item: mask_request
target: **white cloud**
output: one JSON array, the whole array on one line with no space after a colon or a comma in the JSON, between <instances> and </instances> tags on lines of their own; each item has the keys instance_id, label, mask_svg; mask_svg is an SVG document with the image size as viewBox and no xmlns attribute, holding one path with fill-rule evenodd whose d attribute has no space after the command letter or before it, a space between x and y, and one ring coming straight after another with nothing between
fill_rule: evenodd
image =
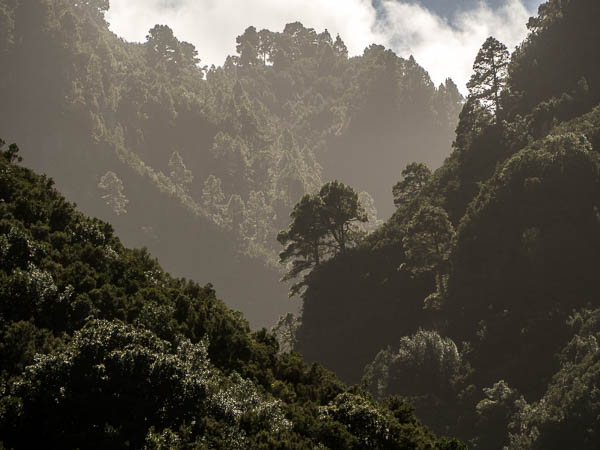
<instances>
[{"instance_id":1,"label":"white cloud","mask_svg":"<svg viewBox=\"0 0 600 450\"><path fill-rule=\"evenodd\" d=\"M489 35L493 35L512 49L526 34L525 24L531 12L526 9L520 0L508 0L504 7L493 11L482 4L474 10L459 13L451 24L427 10L407 1L383 0L382 6L383 18L379 17L370 0L111 0L111 8L107 17L113 31L127 40L142 42L150 28L158 23L169 25L179 39L194 43L204 64L222 65L227 55L235 53L235 38L251 25L280 32L287 23L297 21L320 32L326 27L333 36L339 32L345 42L351 55L362 54L364 48L372 43L379 43L391 48L401 56L414 55L418 63L428 70L434 82L439 83L451 76L462 91L471 73L472 63L480 46Z\"/></svg>"},{"instance_id":2,"label":"white cloud","mask_svg":"<svg viewBox=\"0 0 600 450\"><path fill-rule=\"evenodd\" d=\"M493 36L502 42L512 51L517 44L523 40L527 32L525 25L531 13L519 0L509 0L499 9L493 10L481 3L476 9L458 13L451 26L446 20L415 4L385 0L383 4L384 19L377 25L381 34L385 35L391 48L402 56L413 55L419 64L429 72L434 82L439 83L449 76L455 81L461 90L466 91L466 83L470 77L473 62L479 49L487 37Z\"/></svg>"}]
</instances>

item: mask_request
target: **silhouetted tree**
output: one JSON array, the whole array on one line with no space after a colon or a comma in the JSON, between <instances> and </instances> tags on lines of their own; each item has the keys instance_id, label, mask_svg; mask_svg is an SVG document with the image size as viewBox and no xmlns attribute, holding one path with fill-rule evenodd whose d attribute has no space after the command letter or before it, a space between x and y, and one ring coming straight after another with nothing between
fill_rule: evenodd
<instances>
[{"instance_id":1,"label":"silhouetted tree","mask_svg":"<svg viewBox=\"0 0 600 450\"><path fill-rule=\"evenodd\" d=\"M261 57L263 61L263 66L266 66L268 59L270 62L275 40L274 33L266 29L262 29L258 34L259 36L259 41L258 52Z\"/></svg>"},{"instance_id":2,"label":"silhouetted tree","mask_svg":"<svg viewBox=\"0 0 600 450\"><path fill-rule=\"evenodd\" d=\"M415 274L433 271L440 269L443 263L448 260L450 254L452 239L454 235L454 228L449 220L448 215L442 208L426 204L419 209L409 222L402 242L404 247L407 259L406 267Z\"/></svg>"},{"instance_id":3,"label":"silhouetted tree","mask_svg":"<svg viewBox=\"0 0 600 450\"><path fill-rule=\"evenodd\" d=\"M284 278L288 280L296 277L320 263L323 256L345 252L350 245L354 245L362 234L356 222L367 222L367 216L358 199L358 194L350 187L337 181L325 183L317 195L305 194L290 215L292 221L289 228L278 233L278 241L287 248L280 254L280 262L285 263L292 259L292 266ZM291 295L297 293L304 284L303 281L292 287Z\"/></svg>"},{"instance_id":4,"label":"silhouetted tree","mask_svg":"<svg viewBox=\"0 0 600 450\"><path fill-rule=\"evenodd\" d=\"M405 208L413 201L430 178L431 176L431 171L425 164L413 162L413 163L408 164L401 174L402 174L403 179L395 184L392 189L394 204L397 208Z\"/></svg>"},{"instance_id":5,"label":"silhouetted tree","mask_svg":"<svg viewBox=\"0 0 600 450\"><path fill-rule=\"evenodd\" d=\"M260 44L260 38L254 26L249 26L242 35L236 38L236 50L239 56L239 65L243 67L255 65L258 61L258 51Z\"/></svg>"},{"instance_id":6,"label":"silhouetted tree","mask_svg":"<svg viewBox=\"0 0 600 450\"><path fill-rule=\"evenodd\" d=\"M480 49L473 65L473 74L467 85L469 92L469 96L477 100L480 104L493 113L497 115L501 108L500 101L500 94L506 85L507 69L509 62L509 53L506 46L493 37L489 37L484 43Z\"/></svg>"},{"instance_id":7,"label":"silhouetted tree","mask_svg":"<svg viewBox=\"0 0 600 450\"><path fill-rule=\"evenodd\" d=\"M19 147L14 143L10 145L8 149L4 151L2 150L5 145L6 144L4 140L0 139L0 151L5 158L6 158L9 163L11 163L15 161L20 162L22 161L22 157L18 155Z\"/></svg>"},{"instance_id":8,"label":"silhouetted tree","mask_svg":"<svg viewBox=\"0 0 600 450\"><path fill-rule=\"evenodd\" d=\"M155 25L149 32L146 43L147 49L146 54L149 62L159 67L164 67L169 73L174 74L185 68L193 67L201 61L197 56L197 52L195 48L192 44L185 42L181 42L175 37L171 28L166 25Z\"/></svg>"},{"instance_id":9,"label":"silhouetted tree","mask_svg":"<svg viewBox=\"0 0 600 450\"><path fill-rule=\"evenodd\" d=\"M327 233L325 226L321 221L322 217L323 201L319 195L305 194L295 206L290 215L291 221L289 228L278 233L277 240L286 247L280 254L280 263L287 263L291 260L291 266L283 280L292 279L320 264L322 257L328 250L325 244ZM290 295L297 293L303 284L299 283L291 287Z\"/></svg>"},{"instance_id":10,"label":"silhouetted tree","mask_svg":"<svg viewBox=\"0 0 600 450\"><path fill-rule=\"evenodd\" d=\"M353 244L359 231L356 222L366 222L367 218L366 214L358 199L358 194L350 187L336 180L325 184L320 190L319 195L323 202L323 207L321 213L321 220L325 228L335 243L336 250L343 254L349 245Z\"/></svg>"}]
</instances>

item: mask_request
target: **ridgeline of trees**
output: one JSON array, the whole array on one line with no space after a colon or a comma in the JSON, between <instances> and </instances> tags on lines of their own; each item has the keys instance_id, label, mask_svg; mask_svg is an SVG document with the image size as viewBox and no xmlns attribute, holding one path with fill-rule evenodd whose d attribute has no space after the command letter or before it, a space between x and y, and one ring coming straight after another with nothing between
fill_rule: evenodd
<instances>
[{"instance_id":1,"label":"ridgeline of trees","mask_svg":"<svg viewBox=\"0 0 600 450\"><path fill-rule=\"evenodd\" d=\"M597 269L600 256L600 66L595 56L600 42L600 3L590 0L548 0L528 23L530 34L512 54L492 36L485 41L475 61L468 96L461 112L451 155L434 173L421 163L408 164L392 189L396 211L388 221L352 248L312 267L304 276L303 312L293 324L291 342L310 361L317 361L336 372L345 382L360 383L381 400L397 394L409 398L416 407L416 415L435 430L462 438L471 448L492 449L598 449L598 354L600 296Z\"/></svg>"},{"instance_id":2,"label":"ridgeline of trees","mask_svg":"<svg viewBox=\"0 0 600 450\"><path fill-rule=\"evenodd\" d=\"M125 42L109 31L104 15L110 4L104 0L0 0L0 119L3 137L19 142L30 167L52 176L66 196L80 205L86 213L109 220L128 245L148 247L172 273L213 282L233 306L244 311L254 327L273 324L281 313L295 309L296 304L285 301L287 286L279 284L277 232L285 227L292 208L304 194L314 194L326 180L340 179L373 200L370 205L372 219L393 213L389 185L396 181L397 169L414 159L437 167L448 153L463 98L451 80L436 88L427 74L412 58L403 59L379 45L370 45L361 56L349 58L342 38L294 22L280 31L258 30L250 25L237 39L237 54L229 56L221 67L204 67L201 49L178 39L167 25L155 25L141 44Z\"/></svg>"}]
</instances>

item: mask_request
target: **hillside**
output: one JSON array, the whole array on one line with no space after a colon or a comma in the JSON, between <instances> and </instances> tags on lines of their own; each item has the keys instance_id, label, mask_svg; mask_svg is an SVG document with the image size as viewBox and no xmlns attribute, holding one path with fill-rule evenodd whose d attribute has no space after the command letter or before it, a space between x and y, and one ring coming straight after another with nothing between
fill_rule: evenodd
<instances>
[{"instance_id":1,"label":"hillside","mask_svg":"<svg viewBox=\"0 0 600 450\"><path fill-rule=\"evenodd\" d=\"M548 0L528 22L529 36L513 50L490 35L478 52L465 99L450 79L437 88L417 62L373 43L360 56L349 57L343 38L293 22L279 32L248 27L236 40L238 50L219 67L202 67L202 50L178 39L167 25L155 25L143 43L128 43L108 31L106 0L0 0L0 123L10 140L23 143L24 163L16 145L2 146L0 181L0 447L297 448L466 448L458 439L474 449L600 449L600 291L597 269L600 258L600 65L598 61L600 3L596 0ZM286 302L289 287L301 301ZM288 311L271 333L264 329ZM440 0L422 4L441 9Z\"/></svg>"},{"instance_id":2,"label":"hillside","mask_svg":"<svg viewBox=\"0 0 600 450\"><path fill-rule=\"evenodd\" d=\"M473 448L491 449L507 447L512 449L597 448L600 443L597 431L598 286L596 269L600 254L600 68L594 56L600 39L596 23L600 17L600 5L592 0L549 1L541 5L538 16L530 19L528 38L512 53L492 37L485 42L475 62L466 103L461 112L452 153L433 175L408 166L395 189L397 210L387 222L354 249L329 259L306 275L303 313L296 334L296 348L310 361L318 361L348 382L362 382L378 399L393 395L408 396L417 408L417 416L437 431L459 436Z\"/></svg>"},{"instance_id":3,"label":"hillside","mask_svg":"<svg viewBox=\"0 0 600 450\"><path fill-rule=\"evenodd\" d=\"M217 298L213 287L170 276L146 250L125 249L108 223L82 215L54 189L52 180L19 166L18 147L14 144L5 149L2 141L0 160L0 361L0 446L11 448L251 448L417 448L464 449L456 440L437 439L412 416L410 406L398 398L379 405L358 388L346 388L334 375L317 365L307 366L296 353L279 353L276 339L265 331L251 332L246 321Z\"/></svg>"},{"instance_id":4,"label":"hillside","mask_svg":"<svg viewBox=\"0 0 600 450\"><path fill-rule=\"evenodd\" d=\"M237 54L229 56L221 67L202 68L202 50L178 39L167 25L157 25L148 31L146 43L127 43L110 32L104 17L108 1L38 0L0 0L0 98L0 130L6 139L18 142L27 154L26 165L53 178L62 192L85 212L111 222L124 242L132 246L146 246L173 273L215 284L232 307L243 311L254 328L272 325L283 312L298 310L298 304L286 301L288 287L277 282L282 273L277 261L276 233L286 225L292 207L304 193L316 191L323 182L338 178L365 193L382 218L391 215L393 208L390 186L399 178L400 167L415 159L437 168L448 154L462 98L452 80L436 88L425 71L412 58L404 59L378 45L370 45L361 56L350 58L342 38L292 22L281 31L245 29L237 39Z\"/></svg>"}]
</instances>

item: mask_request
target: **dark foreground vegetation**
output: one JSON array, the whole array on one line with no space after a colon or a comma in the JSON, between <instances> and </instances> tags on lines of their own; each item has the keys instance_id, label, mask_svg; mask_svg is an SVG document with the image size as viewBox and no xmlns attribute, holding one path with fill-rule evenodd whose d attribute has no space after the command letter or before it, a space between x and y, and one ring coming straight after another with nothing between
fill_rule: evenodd
<instances>
[{"instance_id":1,"label":"dark foreground vegetation","mask_svg":"<svg viewBox=\"0 0 600 450\"><path fill-rule=\"evenodd\" d=\"M380 400L392 395L408 396L416 406L416 415L435 430L460 437L473 448L490 449L592 449L600 447L598 390L600 381L598 264L600 254L600 66L596 55L600 40L600 3L594 0L551 0L541 5L538 16L529 20L529 35L510 57L507 49L492 37L484 43L475 62L466 102L461 112L452 154L433 174L420 164L408 165L393 190L397 210L391 219L363 240L317 264L308 251L297 258L312 263L300 276L304 303L300 320L290 324L295 329L295 348L310 360L319 361L349 383L361 382ZM324 246L332 236L326 230L320 235Z\"/></svg>"},{"instance_id":2,"label":"dark foreground vegetation","mask_svg":"<svg viewBox=\"0 0 600 450\"><path fill-rule=\"evenodd\" d=\"M409 404L395 396L378 405L364 389L345 387L333 374L316 364L306 365L297 353L279 353L277 340L264 330L252 333L240 314L229 309L217 298L213 287L169 276L145 250L129 250L122 245L109 224L83 216L52 187L53 181L18 165L18 146L3 148L0 157L0 441L6 448L303 448L320 447L338 448L459 449L463 445L452 439L438 439L415 419Z\"/></svg>"},{"instance_id":3,"label":"dark foreground vegetation","mask_svg":"<svg viewBox=\"0 0 600 450\"><path fill-rule=\"evenodd\" d=\"M216 297L215 288L168 275L146 250L127 250L106 222L87 218L53 189L51 179L20 166L17 146L3 147L0 165L0 439L6 447L291 448L465 448L459 441L432 435L456 436L475 449L596 449L600 447L600 300L600 66L598 59L600 3L595 0L548 0L530 21L528 38L512 52L491 36L477 54L465 102L451 80L436 89L416 62L373 44L360 57L349 58L342 40L292 22L281 32L248 28L238 39L237 53L221 67L200 68L196 48L175 38L168 26L154 26L144 44L128 44L111 34L104 19L108 1L0 0L0 124L24 140L32 164L52 175L63 190L87 211L110 219L128 242L148 245L177 272L235 287L233 299L253 314L253 323L269 324L281 312L287 284L275 289L277 244L287 279L303 301L300 315L281 318L275 333L252 331L240 313L231 311ZM451 155L436 168L461 108ZM375 206L395 212L380 224Z\"/></svg>"}]
</instances>

